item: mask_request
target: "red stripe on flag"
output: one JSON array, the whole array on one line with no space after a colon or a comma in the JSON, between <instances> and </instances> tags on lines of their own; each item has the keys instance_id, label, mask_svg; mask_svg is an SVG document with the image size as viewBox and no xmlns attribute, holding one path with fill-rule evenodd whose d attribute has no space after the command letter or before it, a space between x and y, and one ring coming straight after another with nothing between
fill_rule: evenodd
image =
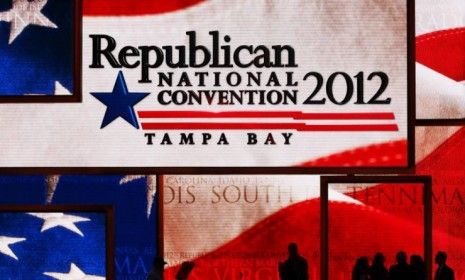
<instances>
[{"instance_id":1,"label":"red stripe on flag","mask_svg":"<svg viewBox=\"0 0 465 280\"><path fill-rule=\"evenodd\" d=\"M407 141L403 140L389 142L362 147L337 153L306 162L299 165L303 167L318 166L336 167L341 166L379 166L405 166L407 163L407 156L408 148Z\"/></svg>"},{"instance_id":2,"label":"red stripe on flag","mask_svg":"<svg viewBox=\"0 0 465 280\"><path fill-rule=\"evenodd\" d=\"M465 80L465 28L456 28L458 29L445 30L431 33L419 36L416 40L416 60L420 63L456 81L461 81Z\"/></svg>"},{"instance_id":3,"label":"red stripe on flag","mask_svg":"<svg viewBox=\"0 0 465 280\"><path fill-rule=\"evenodd\" d=\"M304 123L142 123L142 128L145 130L286 130L309 131L398 131L398 126L390 124L370 124L362 125L358 124L354 125L307 125Z\"/></svg>"},{"instance_id":4,"label":"red stripe on flag","mask_svg":"<svg viewBox=\"0 0 465 280\"><path fill-rule=\"evenodd\" d=\"M83 11L85 16L117 16L128 15L132 16L164 13L171 12L183 9L199 3L204 2L204 0L148 0L150 1L142 0L114 0L110 1L106 0L84 0L83 5Z\"/></svg>"},{"instance_id":5,"label":"red stripe on flag","mask_svg":"<svg viewBox=\"0 0 465 280\"><path fill-rule=\"evenodd\" d=\"M313 199L292 205L270 215L257 223L220 247L193 260L196 266L192 273L192 279L216 279L218 274L226 275L223 279L232 280L241 278L241 271L246 271L247 275L276 275L278 270L278 263L286 258L286 250L289 242L296 242L302 255L306 258L309 264L310 279L319 279L320 231L320 199ZM409 222L390 213L384 213L372 207L347 203L330 201L330 230L328 234L331 260L330 265L330 272L334 275L332 279L349 279L355 261L358 257L375 253L374 248L382 248L390 263L394 263L394 257L400 248L410 253L420 253L424 250L422 241L423 233L423 225ZM172 280L180 267L169 267L165 272L165 279ZM457 242L453 252L458 253L465 249L465 241ZM260 261L248 266L251 256L256 257ZM272 276L265 278L247 278L250 279L279 279ZM380 229L388 229L380 239ZM353 224L355 216L357 223ZM214 264L221 263L221 266Z\"/></svg>"},{"instance_id":6,"label":"red stripe on flag","mask_svg":"<svg viewBox=\"0 0 465 280\"><path fill-rule=\"evenodd\" d=\"M195 111L139 111L137 115L141 118L291 118L299 120L343 120L347 119L356 120L394 120L395 118L394 113L386 112L346 113L306 113L295 111L241 111L219 112Z\"/></svg>"}]
</instances>

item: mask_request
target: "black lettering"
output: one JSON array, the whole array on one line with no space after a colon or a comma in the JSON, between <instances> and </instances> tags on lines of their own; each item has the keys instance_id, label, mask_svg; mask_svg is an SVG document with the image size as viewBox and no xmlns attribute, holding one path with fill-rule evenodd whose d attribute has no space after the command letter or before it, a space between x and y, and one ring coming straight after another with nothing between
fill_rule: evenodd
<instances>
[{"instance_id":1,"label":"black lettering","mask_svg":"<svg viewBox=\"0 0 465 280\"><path fill-rule=\"evenodd\" d=\"M200 45L196 45L196 32L194 31L190 31L185 33L189 36L189 52L190 56L189 59L190 59L189 64L190 67L199 68L203 67L207 65L211 59L211 55L208 49L204 46ZM201 52L203 55L203 61L199 63L197 63L198 52Z\"/></svg>"},{"instance_id":2,"label":"black lettering","mask_svg":"<svg viewBox=\"0 0 465 280\"><path fill-rule=\"evenodd\" d=\"M144 135L147 139L147 145L153 145L153 138L157 135L154 133L145 133Z\"/></svg>"},{"instance_id":3,"label":"black lettering","mask_svg":"<svg viewBox=\"0 0 465 280\"><path fill-rule=\"evenodd\" d=\"M265 142L265 145L276 145L276 143L272 134L270 133L269 133Z\"/></svg>"},{"instance_id":4,"label":"black lettering","mask_svg":"<svg viewBox=\"0 0 465 280\"><path fill-rule=\"evenodd\" d=\"M185 134L187 133L181 133L181 139L179 144L182 145L194 145L193 134L194 133Z\"/></svg>"},{"instance_id":5,"label":"black lettering","mask_svg":"<svg viewBox=\"0 0 465 280\"><path fill-rule=\"evenodd\" d=\"M217 145L229 145L229 143L225 134L223 133L222 133L218 142Z\"/></svg>"},{"instance_id":6,"label":"black lettering","mask_svg":"<svg viewBox=\"0 0 465 280\"><path fill-rule=\"evenodd\" d=\"M247 133L248 137L248 140L247 145L256 145L258 141L257 138L257 134L253 133Z\"/></svg>"},{"instance_id":7,"label":"black lettering","mask_svg":"<svg viewBox=\"0 0 465 280\"><path fill-rule=\"evenodd\" d=\"M121 62L121 65L126 68L135 68L139 66L140 65L140 61L138 61L138 60L132 63L128 62L128 57L135 57L140 55L140 54L137 48L130 46L125 46L127 47L123 47L119 53L118 57L120 62Z\"/></svg>"},{"instance_id":8,"label":"black lettering","mask_svg":"<svg viewBox=\"0 0 465 280\"><path fill-rule=\"evenodd\" d=\"M121 68L121 66L116 59L112 53L116 47L116 42L114 38L110 36L101 34L99 35L88 35L92 40L93 47L92 58L92 64L88 67L93 68L104 68L101 61L102 55L106 58L110 65L114 68ZM106 48L102 49L102 40L106 40L107 44Z\"/></svg>"},{"instance_id":9,"label":"black lettering","mask_svg":"<svg viewBox=\"0 0 465 280\"><path fill-rule=\"evenodd\" d=\"M203 137L202 145L208 145L208 141L212 138L212 135L209 133L202 133L202 139Z\"/></svg>"},{"instance_id":10,"label":"black lettering","mask_svg":"<svg viewBox=\"0 0 465 280\"><path fill-rule=\"evenodd\" d=\"M149 77L149 69L160 67L164 60L164 56L163 51L159 48L155 46L140 46L139 48L141 52L141 72L142 72L140 83L150 83L152 82ZM151 58L150 54L155 51L156 57L155 61L151 64Z\"/></svg>"},{"instance_id":11,"label":"black lettering","mask_svg":"<svg viewBox=\"0 0 465 280\"><path fill-rule=\"evenodd\" d=\"M161 145L172 145L172 142L170 138L168 133L165 133L161 143Z\"/></svg>"},{"instance_id":12,"label":"black lettering","mask_svg":"<svg viewBox=\"0 0 465 280\"><path fill-rule=\"evenodd\" d=\"M283 136L285 140L285 144L284 142L285 145L290 145L290 139L293 135L293 133L282 133Z\"/></svg>"}]
</instances>

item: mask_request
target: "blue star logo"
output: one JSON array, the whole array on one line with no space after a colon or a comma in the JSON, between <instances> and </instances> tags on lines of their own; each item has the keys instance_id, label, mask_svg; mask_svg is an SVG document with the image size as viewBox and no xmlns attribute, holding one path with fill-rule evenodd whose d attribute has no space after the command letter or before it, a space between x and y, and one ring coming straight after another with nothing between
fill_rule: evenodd
<instances>
[{"instance_id":1,"label":"blue star logo","mask_svg":"<svg viewBox=\"0 0 465 280\"><path fill-rule=\"evenodd\" d=\"M120 71L117 78L112 92L91 93L94 97L107 106L104 118L102 123L101 128L102 129L111 123L120 116L130 124L137 129L139 129L139 126L135 112L133 107L143 99L151 93L130 93L128 90L123 73Z\"/></svg>"}]
</instances>

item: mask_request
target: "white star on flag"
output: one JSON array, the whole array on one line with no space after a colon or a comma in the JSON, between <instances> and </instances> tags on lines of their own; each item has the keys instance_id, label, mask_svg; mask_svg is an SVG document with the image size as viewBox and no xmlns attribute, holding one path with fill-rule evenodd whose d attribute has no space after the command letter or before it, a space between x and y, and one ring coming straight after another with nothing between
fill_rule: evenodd
<instances>
[{"instance_id":1,"label":"white star on flag","mask_svg":"<svg viewBox=\"0 0 465 280\"><path fill-rule=\"evenodd\" d=\"M30 25L34 25L52 28L58 28L57 26L44 15L43 15L41 11L43 7L47 4L48 0L35 0L31 1L27 0L13 0L13 7L8 11L0 13L0 21L10 22L11 26L9 40L10 45L21 33L26 27Z\"/></svg>"},{"instance_id":2,"label":"white star on flag","mask_svg":"<svg viewBox=\"0 0 465 280\"><path fill-rule=\"evenodd\" d=\"M28 214L44 220L44 223L41 229L41 233L52 228L58 227L62 227L67 229L81 236L85 236L84 235L75 224L75 223L92 221L90 219L82 217L72 215L68 215L63 213L28 213Z\"/></svg>"},{"instance_id":3,"label":"white star on flag","mask_svg":"<svg viewBox=\"0 0 465 280\"><path fill-rule=\"evenodd\" d=\"M53 94L58 95L71 95L73 94L60 83L61 82L56 81L55 84L55 93Z\"/></svg>"},{"instance_id":4,"label":"white star on flag","mask_svg":"<svg viewBox=\"0 0 465 280\"><path fill-rule=\"evenodd\" d=\"M59 182L61 177L60 175L50 175L45 178L47 189L47 196L46 203L48 204L52 203L53 198Z\"/></svg>"},{"instance_id":5,"label":"white star on flag","mask_svg":"<svg viewBox=\"0 0 465 280\"><path fill-rule=\"evenodd\" d=\"M87 275L82 271L73 263L72 262L69 273L67 273L45 272L44 275L51 277L58 280L105 280L105 278L100 276L91 275Z\"/></svg>"},{"instance_id":6,"label":"white star on flag","mask_svg":"<svg viewBox=\"0 0 465 280\"><path fill-rule=\"evenodd\" d=\"M123 185L131 182L137 180L145 178L147 179L146 188L147 186L147 193L146 197L147 201L147 218L149 218L151 214L151 210L154 203L154 200L157 189L157 176L155 175L127 175L120 180L120 185Z\"/></svg>"},{"instance_id":7,"label":"white star on flag","mask_svg":"<svg viewBox=\"0 0 465 280\"><path fill-rule=\"evenodd\" d=\"M20 242L22 242L26 240L25 238L18 238L14 237L0 236L0 253L1 253L10 257L16 260L18 260L18 258L14 253L9 246L10 245Z\"/></svg>"}]
</instances>

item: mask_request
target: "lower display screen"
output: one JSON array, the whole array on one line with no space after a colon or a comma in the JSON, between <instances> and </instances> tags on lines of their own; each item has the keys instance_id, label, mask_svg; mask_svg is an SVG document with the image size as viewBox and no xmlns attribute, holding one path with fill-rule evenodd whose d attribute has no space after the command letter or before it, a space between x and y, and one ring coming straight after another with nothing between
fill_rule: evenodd
<instances>
[{"instance_id":1,"label":"lower display screen","mask_svg":"<svg viewBox=\"0 0 465 280\"><path fill-rule=\"evenodd\" d=\"M320 274L320 192L318 176L166 176L164 180L164 244L165 260L169 263L165 272L165 279L175 279L176 275L192 269L188 279L278 279L279 271L288 257L288 248L290 243L296 243L299 255L307 260L309 279L318 279Z\"/></svg>"},{"instance_id":2,"label":"lower display screen","mask_svg":"<svg viewBox=\"0 0 465 280\"><path fill-rule=\"evenodd\" d=\"M369 275L377 280L380 274L394 276L399 267L405 267L413 273L408 279L425 279L426 268L424 262L424 217L423 184L352 184L329 184L328 221L328 236L329 250L328 254L329 280L342 280L351 279L352 275L359 279L365 279L364 276ZM339 195L345 195L351 197L354 201L348 202L335 201L330 198ZM414 272L409 266L418 262L418 272Z\"/></svg>"}]
</instances>

